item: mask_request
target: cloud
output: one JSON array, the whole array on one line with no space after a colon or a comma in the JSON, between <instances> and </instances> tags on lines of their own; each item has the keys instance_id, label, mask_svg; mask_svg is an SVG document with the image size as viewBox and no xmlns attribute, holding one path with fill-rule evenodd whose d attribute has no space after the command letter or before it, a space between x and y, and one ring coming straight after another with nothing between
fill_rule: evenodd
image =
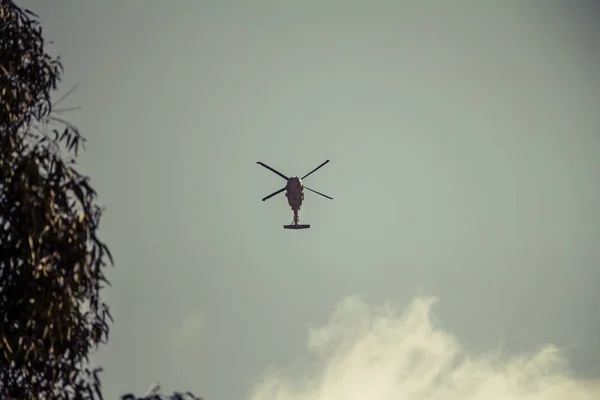
<instances>
[{"instance_id":1,"label":"cloud","mask_svg":"<svg viewBox=\"0 0 600 400\"><path fill-rule=\"evenodd\" d=\"M195 349L206 328L206 323L204 318L197 314L187 315L181 325L172 330L170 337L171 342L176 348L188 351Z\"/></svg>"},{"instance_id":2,"label":"cloud","mask_svg":"<svg viewBox=\"0 0 600 400\"><path fill-rule=\"evenodd\" d=\"M252 394L251 400L491 400L585 400L600 399L600 385L596 382L589 383L578 381L569 375L566 361L557 348L549 345L534 353L504 360L498 352L476 355L468 354L453 335L435 326L432 321L431 309L436 300L432 298L416 298L400 315L388 306L377 309L370 307L358 298L350 297L341 302L327 325L309 331L308 348L313 364L303 375L273 370L267 372Z\"/></svg>"}]
</instances>

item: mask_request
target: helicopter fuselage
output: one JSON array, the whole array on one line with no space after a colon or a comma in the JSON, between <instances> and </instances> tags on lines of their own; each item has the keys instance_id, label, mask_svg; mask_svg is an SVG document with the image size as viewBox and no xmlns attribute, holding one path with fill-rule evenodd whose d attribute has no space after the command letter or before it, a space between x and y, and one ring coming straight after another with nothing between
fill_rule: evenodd
<instances>
[{"instance_id":1,"label":"helicopter fuselage","mask_svg":"<svg viewBox=\"0 0 600 400\"><path fill-rule=\"evenodd\" d=\"M302 180L297 177L292 177L288 179L286 186L286 195L288 202L289 206L294 210L300 210L304 198L303 185Z\"/></svg>"},{"instance_id":2,"label":"helicopter fuselage","mask_svg":"<svg viewBox=\"0 0 600 400\"><path fill-rule=\"evenodd\" d=\"M310 224L299 224L299 211L302 205L304 198L304 186L302 180L321 168L330 161L326 159L326 161L301 178L297 177L289 177L267 165L259 161L256 163L278 175L282 178L286 180L286 185L282 188L261 199L263 202L285 191L285 195L289 205L293 209L294 218L292 224L288 225L284 225L284 229L305 229L310 228ZM306 189L326 198L333 200L334 199L322 193L316 191L306 186Z\"/></svg>"}]
</instances>

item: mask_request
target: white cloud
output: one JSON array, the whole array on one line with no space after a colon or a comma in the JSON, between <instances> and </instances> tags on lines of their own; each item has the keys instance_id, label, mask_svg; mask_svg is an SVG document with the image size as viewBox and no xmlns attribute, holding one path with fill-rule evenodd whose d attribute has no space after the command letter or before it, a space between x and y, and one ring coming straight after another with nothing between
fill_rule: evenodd
<instances>
[{"instance_id":1,"label":"white cloud","mask_svg":"<svg viewBox=\"0 0 600 400\"><path fill-rule=\"evenodd\" d=\"M600 384L580 382L570 376L564 359L556 347L548 346L535 353L511 359L502 359L499 354L469 355L454 336L434 326L431 319L431 308L436 300L431 298L416 298L401 315L390 308L373 309L355 296L341 302L328 325L309 331L308 349L313 357L315 374L295 375L270 370L255 389L251 400L481 400L585 400L600 399Z\"/></svg>"},{"instance_id":2,"label":"white cloud","mask_svg":"<svg viewBox=\"0 0 600 400\"><path fill-rule=\"evenodd\" d=\"M172 344L179 349L183 349L187 351L198 348L198 344L206 328L206 323L204 318L197 314L193 314L186 317L180 326L176 327L171 333L170 337Z\"/></svg>"}]
</instances>

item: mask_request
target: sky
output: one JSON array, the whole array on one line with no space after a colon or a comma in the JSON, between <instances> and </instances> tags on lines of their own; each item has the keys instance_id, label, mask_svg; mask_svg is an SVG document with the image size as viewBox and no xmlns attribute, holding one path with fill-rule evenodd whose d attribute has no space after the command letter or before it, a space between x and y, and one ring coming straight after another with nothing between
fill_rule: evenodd
<instances>
[{"instance_id":1,"label":"sky","mask_svg":"<svg viewBox=\"0 0 600 400\"><path fill-rule=\"evenodd\" d=\"M591 399L600 397L600 268L600 115L600 4L596 1L410 2L406 1L250 2L238 0L118 1L23 0L18 3L39 13L50 53L60 55L66 71L56 99L76 85L76 89L58 107L82 107L61 116L76 124L89 142L79 164L99 193L99 202L106 207L100 233L114 255L116 265L107 272L112 285L104 294L115 320L108 343L92 359L104 367L103 382L106 399L130 392L142 394L157 380L165 391L190 390L206 399L290 400L355 399L369 400ZM293 217L283 194L262 203L261 198L285 185L281 178L256 164L259 160L289 175L302 176L328 158L332 162L305 180L305 185L333 197L332 201L307 192L299 219L312 227L299 232L282 229Z\"/></svg>"}]
</instances>

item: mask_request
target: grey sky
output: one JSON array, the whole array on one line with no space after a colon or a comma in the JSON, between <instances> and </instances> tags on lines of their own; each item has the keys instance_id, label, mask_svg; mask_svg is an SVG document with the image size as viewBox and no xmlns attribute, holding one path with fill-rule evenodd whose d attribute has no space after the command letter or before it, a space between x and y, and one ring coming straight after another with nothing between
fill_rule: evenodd
<instances>
[{"instance_id":1,"label":"grey sky","mask_svg":"<svg viewBox=\"0 0 600 400\"><path fill-rule=\"evenodd\" d=\"M156 379L168 390L191 389L208 400L249 398L269 368L294 368L284 382L300 384L302 374L318 373L318 365L348 366L326 358L316 362L306 348L310 327L326 324L340 300L356 295L375 308L387 302L400 313L420 295L440 298L433 310L441 336L455 335L462 353L477 358L500 347L506 356L530 354L549 342L563 348L576 376L596 379L600 374L600 316L598 295L600 248L600 58L597 1L391 2L102 1L27 1L20 2L40 14L50 48L64 59L65 75L61 93L78 86L62 107L81 105L82 109L67 115L90 141L81 162L107 208L101 232L115 254L116 266L108 275L114 286L105 293L116 319L109 344L95 359L103 365L107 399L129 391L143 392ZM352 358L357 379L334 384L324 378L318 395L291 390L289 399L326 398L345 392L364 398L402 398L402 378L378 381L377 365L366 378L365 364ZM308 192L300 216L312 229L299 232L282 230L293 217L282 195L263 203L259 199L283 186L280 178L254 163L260 160L290 175L304 175L327 158L332 162L306 180L306 185L336 198L331 201ZM551 384L545 400L567 395ZM406 355L381 347L379 355L394 354L394 363ZM267 394L258 390L255 400L288 399ZM470 377L460 380L466 391L475 385ZM451 346L441 339L425 347ZM462 375L482 370L466 366ZM456 398L472 398L457 389Z\"/></svg>"}]
</instances>

